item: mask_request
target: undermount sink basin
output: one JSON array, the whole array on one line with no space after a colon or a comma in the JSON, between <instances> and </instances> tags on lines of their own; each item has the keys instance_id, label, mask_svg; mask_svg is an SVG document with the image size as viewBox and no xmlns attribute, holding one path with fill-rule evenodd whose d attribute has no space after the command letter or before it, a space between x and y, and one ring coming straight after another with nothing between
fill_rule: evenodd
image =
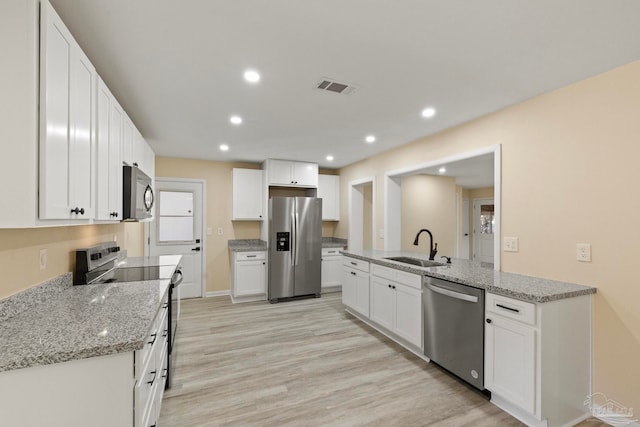
<instances>
[{"instance_id":1,"label":"undermount sink basin","mask_svg":"<svg viewBox=\"0 0 640 427\"><path fill-rule=\"evenodd\" d=\"M389 257L384 259L386 259L398 262L419 266L424 267L435 267L444 266L445 264L439 262L408 257L401 256L399 257Z\"/></svg>"}]
</instances>

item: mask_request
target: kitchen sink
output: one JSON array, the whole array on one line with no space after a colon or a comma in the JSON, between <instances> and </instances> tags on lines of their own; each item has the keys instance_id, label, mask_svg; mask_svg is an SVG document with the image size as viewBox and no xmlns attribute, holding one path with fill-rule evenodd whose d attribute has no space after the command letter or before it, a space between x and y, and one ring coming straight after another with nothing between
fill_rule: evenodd
<instances>
[{"instance_id":1,"label":"kitchen sink","mask_svg":"<svg viewBox=\"0 0 640 427\"><path fill-rule=\"evenodd\" d=\"M425 260L416 258L400 256L401 257L389 257L384 259L386 259L398 262L419 266L424 267L436 267L443 266L446 264L438 262L429 260Z\"/></svg>"}]
</instances>

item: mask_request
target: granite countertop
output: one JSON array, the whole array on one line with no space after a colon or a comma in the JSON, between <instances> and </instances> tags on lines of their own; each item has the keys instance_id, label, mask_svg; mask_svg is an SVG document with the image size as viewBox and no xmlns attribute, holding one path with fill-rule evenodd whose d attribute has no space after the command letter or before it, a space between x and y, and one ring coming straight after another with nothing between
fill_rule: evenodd
<instances>
[{"instance_id":1,"label":"granite countertop","mask_svg":"<svg viewBox=\"0 0 640 427\"><path fill-rule=\"evenodd\" d=\"M427 254L397 251L366 250L368 251L342 251L343 255L354 258L416 274L438 278L486 290L490 292L529 302L540 303L595 293L597 288L581 285L510 273L495 271L492 264L453 258L452 263L439 267L421 267L384 259L388 257L404 256L428 260Z\"/></svg>"},{"instance_id":2,"label":"granite countertop","mask_svg":"<svg viewBox=\"0 0 640 427\"><path fill-rule=\"evenodd\" d=\"M169 288L170 279L73 286L71 272L4 300L0 302L0 310L12 311L11 316L0 319L0 372L79 359L133 351L142 349L154 319ZM175 268L181 260L181 256L173 256L172 261L167 258L164 262L176 262L168 267ZM148 265L151 260L130 259L131 264L142 263ZM54 290L46 291L46 287Z\"/></svg>"},{"instance_id":3,"label":"granite countertop","mask_svg":"<svg viewBox=\"0 0 640 427\"><path fill-rule=\"evenodd\" d=\"M258 251L267 251L268 246L266 241L257 239L240 239L236 240L228 240L228 250L235 252ZM343 248L347 246L347 240L338 238L328 237L323 237L322 242L322 248Z\"/></svg>"},{"instance_id":4,"label":"granite countertop","mask_svg":"<svg viewBox=\"0 0 640 427\"><path fill-rule=\"evenodd\" d=\"M258 251L267 251L267 242L263 240L255 239L240 239L236 240L228 240L228 250L235 252Z\"/></svg>"}]
</instances>

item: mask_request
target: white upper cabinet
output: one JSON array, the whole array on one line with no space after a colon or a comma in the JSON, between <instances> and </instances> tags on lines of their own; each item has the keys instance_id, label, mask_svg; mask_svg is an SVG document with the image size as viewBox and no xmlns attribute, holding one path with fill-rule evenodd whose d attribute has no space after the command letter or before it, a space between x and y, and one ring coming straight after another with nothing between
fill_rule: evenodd
<instances>
[{"instance_id":1,"label":"white upper cabinet","mask_svg":"<svg viewBox=\"0 0 640 427\"><path fill-rule=\"evenodd\" d=\"M317 188L318 184L318 165L314 163L299 162L269 159L265 163L269 186L299 187L310 188Z\"/></svg>"},{"instance_id":2,"label":"white upper cabinet","mask_svg":"<svg viewBox=\"0 0 640 427\"><path fill-rule=\"evenodd\" d=\"M122 155L122 161L130 166L134 164L134 156L133 149L134 143L133 141L136 130L135 126L125 111L124 115L123 126Z\"/></svg>"},{"instance_id":3,"label":"white upper cabinet","mask_svg":"<svg viewBox=\"0 0 640 427\"><path fill-rule=\"evenodd\" d=\"M102 79L98 78L96 142L97 148L96 175L97 186L96 191L96 220L119 220L122 216L122 167L121 152L124 114L122 109L105 84Z\"/></svg>"},{"instance_id":4,"label":"white upper cabinet","mask_svg":"<svg viewBox=\"0 0 640 427\"><path fill-rule=\"evenodd\" d=\"M232 220L263 220L263 207L264 203L263 196L264 191L263 180L263 171L255 169L245 169L233 168L233 177L232 216Z\"/></svg>"},{"instance_id":5,"label":"white upper cabinet","mask_svg":"<svg viewBox=\"0 0 640 427\"><path fill-rule=\"evenodd\" d=\"M318 175L317 197L323 199L322 206L322 221L339 221L340 205L340 181L339 176L329 175Z\"/></svg>"},{"instance_id":6,"label":"white upper cabinet","mask_svg":"<svg viewBox=\"0 0 640 427\"><path fill-rule=\"evenodd\" d=\"M122 161L126 164L132 166L136 166L146 174L153 178L155 174L155 154L153 150L143 137L129 117L125 114L122 147Z\"/></svg>"},{"instance_id":7,"label":"white upper cabinet","mask_svg":"<svg viewBox=\"0 0 640 427\"><path fill-rule=\"evenodd\" d=\"M96 74L95 69L51 6L48 2L43 2L41 9L41 33L40 42L41 72L41 88L40 113L41 121L40 144L40 219L91 219L94 215L93 198L95 146L95 114Z\"/></svg>"}]
</instances>

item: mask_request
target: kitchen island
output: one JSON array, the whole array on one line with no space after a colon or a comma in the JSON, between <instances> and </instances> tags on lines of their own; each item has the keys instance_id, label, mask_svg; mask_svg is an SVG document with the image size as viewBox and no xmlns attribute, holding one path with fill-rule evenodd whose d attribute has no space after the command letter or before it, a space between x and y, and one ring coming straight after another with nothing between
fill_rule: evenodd
<instances>
[{"instance_id":1,"label":"kitchen island","mask_svg":"<svg viewBox=\"0 0 640 427\"><path fill-rule=\"evenodd\" d=\"M167 326L166 310L171 275L181 260L181 256L163 256L156 259L142 258L128 258L128 266L166 266L168 278L152 280L73 286L70 272L0 302L0 411L2 422L12 426L51 425L82 426L90 424L134 426L134 400L144 400L148 407L151 396L161 383L162 335ZM143 368L148 367L152 358L159 368L149 380ZM138 405L136 412L141 413L143 408ZM150 383L149 389L139 386Z\"/></svg>"},{"instance_id":2,"label":"kitchen island","mask_svg":"<svg viewBox=\"0 0 640 427\"><path fill-rule=\"evenodd\" d=\"M593 287L497 271L490 265L467 260L453 259L451 264L425 267L389 259L398 257L413 258L405 261L420 263L429 259L425 253L377 251L343 251L343 301L346 311L427 361L432 357L429 352L437 351L439 361L457 360L460 353L480 361L479 367L466 373L479 380L480 387L491 392L491 402L530 426L545 427L574 425L590 416L583 402L591 393L591 296L597 291ZM457 338L465 333L459 327L468 331L472 326L482 338L478 347L470 348ZM476 298L468 298L466 294L452 291L454 284L482 290ZM446 337L440 342L457 342L443 353L433 348L435 336ZM431 304L433 292L447 296L457 304ZM471 308L483 305L471 324L461 323Z\"/></svg>"}]
</instances>

